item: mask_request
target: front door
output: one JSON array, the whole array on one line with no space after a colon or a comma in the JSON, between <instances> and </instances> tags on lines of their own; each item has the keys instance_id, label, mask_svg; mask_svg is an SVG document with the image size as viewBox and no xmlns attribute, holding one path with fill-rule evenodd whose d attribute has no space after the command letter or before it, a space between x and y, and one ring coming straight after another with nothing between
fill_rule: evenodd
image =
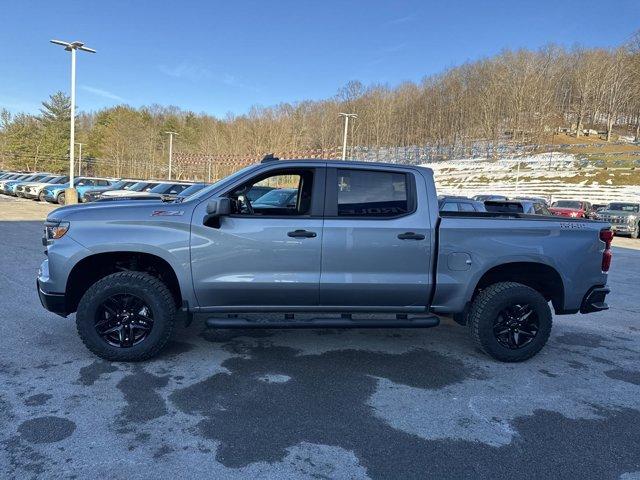
<instances>
[{"instance_id":1,"label":"front door","mask_svg":"<svg viewBox=\"0 0 640 480\"><path fill-rule=\"evenodd\" d=\"M200 308L221 309L240 307L269 307L277 310L278 306L305 307L318 306L322 229L322 217L325 168L300 168L272 168L237 186L233 186L221 195L232 199L233 214L219 218L216 222L205 224L206 200L196 208L192 222L191 258L194 287ZM265 192L256 198L255 192Z\"/></svg>"},{"instance_id":2,"label":"front door","mask_svg":"<svg viewBox=\"0 0 640 480\"><path fill-rule=\"evenodd\" d=\"M320 303L323 307L343 306L373 310L389 307L400 310L421 311L428 305L431 285L432 254L430 217L426 203L417 200L427 198L424 179L416 172L397 168L368 167L328 169L326 178L327 186L323 240Z\"/></svg>"}]
</instances>

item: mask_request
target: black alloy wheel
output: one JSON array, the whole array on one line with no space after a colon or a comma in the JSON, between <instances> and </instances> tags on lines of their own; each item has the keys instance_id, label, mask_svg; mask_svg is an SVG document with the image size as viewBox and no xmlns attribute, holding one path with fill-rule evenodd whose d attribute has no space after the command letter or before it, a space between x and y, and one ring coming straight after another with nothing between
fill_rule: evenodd
<instances>
[{"instance_id":1,"label":"black alloy wheel","mask_svg":"<svg viewBox=\"0 0 640 480\"><path fill-rule=\"evenodd\" d=\"M531 343L536 336L540 328L538 317L532 307L528 304L515 304L500 311L493 328L494 335L499 344L512 350L520 349Z\"/></svg>"},{"instance_id":2,"label":"black alloy wheel","mask_svg":"<svg viewBox=\"0 0 640 480\"><path fill-rule=\"evenodd\" d=\"M149 336L154 324L153 314L149 305L140 298L131 294L114 294L105 299L96 310L94 326L98 334L105 342L114 347L123 348L132 347L142 342Z\"/></svg>"}]
</instances>

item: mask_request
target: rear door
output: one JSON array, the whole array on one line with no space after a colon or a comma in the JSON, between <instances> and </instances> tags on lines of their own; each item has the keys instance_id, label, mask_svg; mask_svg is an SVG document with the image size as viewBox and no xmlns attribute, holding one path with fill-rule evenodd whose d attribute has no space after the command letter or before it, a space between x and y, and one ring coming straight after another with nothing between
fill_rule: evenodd
<instances>
[{"instance_id":1,"label":"rear door","mask_svg":"<svg viewBox=\"0 0 640 480\"><path fill-rule=\"evenodd\" d=\"M430 240L430 222L425 181L419 173L413 170L390 167L359 166L355 168L328 168L327 173L327 187L322 245L322 266L320 282L320 304L325 307L342 306L372 310L403 307L419 310L428 304L431 282L430 268L432 252Z\"/></svg>"}]
</instances>

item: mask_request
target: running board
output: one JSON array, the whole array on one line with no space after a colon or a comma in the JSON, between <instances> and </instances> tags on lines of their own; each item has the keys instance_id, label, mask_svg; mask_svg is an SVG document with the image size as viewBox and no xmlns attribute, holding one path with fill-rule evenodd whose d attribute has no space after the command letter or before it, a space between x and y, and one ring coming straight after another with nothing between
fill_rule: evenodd
<instances>
[{"instance_id":1,"label":"running board","mask_svg":"<svg viewBox=\"0 0 640 480\"><path fill-rule=\"evenodd\" d=\"M231 329L235 328L244 329L293 329L316 328L429 328L439 326L440 320L436 315L411 318L406 318L384 319L379 320L371 319L353 319L346 315L339 318L314 318L307 320L302 320L264 321L255 321L244 318L234 317L214 317L208 318L205 322L207 327L223 329L221 328Z\"/></svg>"}]
</instances>

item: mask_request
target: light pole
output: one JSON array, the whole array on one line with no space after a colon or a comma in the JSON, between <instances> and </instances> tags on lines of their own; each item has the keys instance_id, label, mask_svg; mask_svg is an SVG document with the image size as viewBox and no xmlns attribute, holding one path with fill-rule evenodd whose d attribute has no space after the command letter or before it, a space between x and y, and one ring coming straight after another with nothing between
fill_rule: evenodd
<instances>
[{"instance_id":1,"label":"light pole","mask_svg":"<svg viewBox=\"0 0 640 480\"><path fill-rule=\"evenodd\" d=\"M346 160L347 137L348 133L348 128L349 118L354 118L354 119L358 118L358 114L340 113L339 112L339 116L343 116L345 120L344 126L343 145L342 160Z\"/></svg>"},{"instance_id":2,"label":"light pole","mask_svg":"<svg viewBox=\"0 0 640 480\"><path fill-rule=\"evenodd\" d=\"M77 195L74 186L74 151L75 129L75 87L76 65L76 50L80 50L91 53L96 53L95 50L84 46L83 42L76 41L72 42L66 42L58 40L50 40L51 43L63 46L65 50L71 52L71 104L70 108L71 112L70 127L70 147L69 151L70 165L70 173L69 190L68 195L65 191L65 203L77 203Z\"/></svg>"},{"instance_id":3,"label":"light pole","mask_svg":"<svg viewBox=\"0 0 640 480\"><path fill-rule=\"evenodd\" d=\"M171 131L164 132L169 135L169 170L168 179L171 180L172 176L172 151L173 137L174 135L178 136L178 133Z\"/></svg>"},{"instance_id":4,"label":"light pole","mask_svg":"<svg viewBox=\"0 0 640 480\"><path fill-rule=\"evenodd\" d=\"M78 161L78 176L81 176L82 158L82 149L83 143L77 143L75 144L79 146Z\"/></svg>"}]
</instances>

